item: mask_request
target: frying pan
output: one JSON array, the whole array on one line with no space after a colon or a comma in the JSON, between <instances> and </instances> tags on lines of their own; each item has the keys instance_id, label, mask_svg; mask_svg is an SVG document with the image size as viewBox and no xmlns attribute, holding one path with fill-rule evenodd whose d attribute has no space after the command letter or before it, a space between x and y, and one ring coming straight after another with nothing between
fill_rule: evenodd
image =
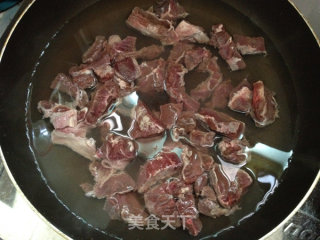
<instances>
[{"instance_id":1,"label":"frying pan","mask_svg":"<svg viewBox=\"0 0 320 240\"><path fill-rule=\"evenodd\" d=\"M97 34L108 35L118 33L123 36L131 34L142 37L133 30L126 28L124 21L134 6L147 7L152 4L148 0L127 1L123 0L101 1L90 0L38 1L26 0L1 42L0 88L1 110L0 126L1 130L0 140L2 153L6 168L15 184L40 214L67 238L79 239L194 239L183 231L150 231L128 230L127 224L117 221L106 222L105 214L101 210L103 203L97 200L85 199L80 193L78 185L90 176L86 172L87 162L63 147L53 147L48 144L48 138L38 138L34 136L50 136L50 125L40 121L41 117L36 110L36 102L41 99L48 99L50 95L49 84L57 72L67 70L71 64L80 62L80 55ZM197 238L204 239L257 239L264 236L277 226L300 206L310 193L319 177L319 122L320 110L319 106L320 52L317 41L305 22L290 2L283 0L215 0L189 1L181 1L191 15L190 21L203 26L208 30L210 26L220 20L234 32L244 32L263 35L266 39L270 57L276 56L271 65L274 69L267 66L259 70L251 69L252 78L265 78L275 71L274 77L280 81L269 81L270 86L276 88L280 86L278 97L287 103L281 111L285 113L281 117L290 120L290 127L283 129L287 121L279 120L279 124L275 123L278 135L267 141L286 140L285 148L292 151L288 166L280 177L278 186L261 208L236 223L231 223L229 219L206 221L204 229ZM141 44L152 43L152 39L145 39ZM271 128L265 128L264 133L272 132ZM240 73L235 77L241 79L244 75ZM253 28L246 28L248 23Z\"/></svg>"}]
</instances>

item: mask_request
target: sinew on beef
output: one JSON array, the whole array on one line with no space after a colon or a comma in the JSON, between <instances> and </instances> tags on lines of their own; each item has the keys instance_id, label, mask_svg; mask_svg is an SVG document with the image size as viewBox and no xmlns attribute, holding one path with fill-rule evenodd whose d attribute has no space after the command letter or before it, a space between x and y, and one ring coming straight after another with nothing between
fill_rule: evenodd
<instances>
[{"instance_id":1,"label":"sinew on beef","mask_svg":"<svg viewBox=\"0 0 320 240\"><path fill-rule=\"evenodd\" d=\"M262 81L258 81L253 84L253 86L252 109L250 114L253 120L254 120L257 127L263 127L272 124L278 116L278 105L274 97L275 94L267 88L265 87L263 82Z\"/></svg>"},{"instance_id":2,"label":"sinew on beef","mask_svg":"<svg viewBox=\"0 0 320 240\"><path fill-rule=\"evenodd\" d=\"M231 36L225 29L223 25L223 24L212 25L211 39L209 44L213 45L214 47L219 49L219 53L222 58L226 61L232 71L240 70L245 68L247 66L246 65L242 57L238 51L234 42Z\"/></svg>"},{"instance_id":3,"label":"sinew on beef","mask_svg":"<svg viewBox=\"0 0 320 240\"><path fill-rule=\"evenodd\" d=\"M141 100L139 100L137 106L135 107L134 114L134 119L132 123L132 127L130 129L129 135L134 139L140 138L144 138L153 136L158 135L164 131L165 129L161 122L157 119Z\"/></svg>"},{"instance_id":4,"label":"sinew on beef","mask_svg":"<svg viewBox=\"0 0 320 240\"><path fill-rule=\"evenodd\" d=\"M140 194L146 191L153 185L157 182L163 179L168 178L180 172L182 168L183 163L177 155L176 153L172 152L161 152L151 160L147 160L145 164L140 167L137 181L138 191Z\"/></svg>"},{"instance_id":5,"label":"sinew on beef","mask_svg":"<svg viewBox=\"0 0 320 240\"><path fill-rule=\"evenodd\" d=\"M135 158L136 154L136 146L134 142L128 138L118 135L113 134L115 133L109 133L106 137L103 142L103 145L97 150L96 155L98 157L103 160L106 164L108 164L113 168L117 169L122 170Z\"/></svg>"},{"instance_id":6,"label":"sinew on beef","mask_svg":"<svg viewBox=\"0 0 320 240\"><path fill-rule=\"evenodd\" d=\"M196 113L195 115L197 119L205 123L210 129L219 133L229 138L234 139L241 137L243 135L245 128L245 124L242 122L237 120L222 112L205 108L201 109L200 109L199 113Z\"/></svg>"},{"instance_id":7,"label":"sinew on beef","mask_svg":"<svg viewBox=\"0 0 320 240\"><path fill-rule=\"evenodd\" d=\"M264 39L263 37L252 37L236 34L234 34L233 37L235 43L237 48L242 55L264 54L268 53L266 51Z\"/></svg>"},{"instance_id":8,"label":"sinew on beef","mask_svg":"<svg viewBox=\"0 0 320 240\"><path fill-rule=\"evenodd\" d=\"M248 79L245 79L239 83L230 93L229 99L228 106L231 110L244 113L250 113L252 106L252 88L251 84L246 80Z\"/></svg>"},{"instance_id":9,"label":"sinew on beef","mask_svg":"<svg viewBox=\"0 0 320 240\"><path fill-rule=\"evenodd\" d=\"M233 207L239 202L241 196L246 192L248 188L252 183L252 179L248 173L241 169L235 167L231 170L229 169L230 173L225 171L220 164L214 164L213 168L209 173L210 182L214 189L217 196L218 201L223 207L231 209Z\"/></svg>"}]
</instances>

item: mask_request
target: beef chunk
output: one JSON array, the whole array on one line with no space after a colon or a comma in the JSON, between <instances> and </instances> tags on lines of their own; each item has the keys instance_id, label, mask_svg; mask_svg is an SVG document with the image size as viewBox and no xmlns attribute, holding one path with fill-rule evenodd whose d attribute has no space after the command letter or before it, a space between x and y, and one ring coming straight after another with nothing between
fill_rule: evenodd
<instances>
[{"instance_id":1,"label":"beef chunk","mask_svg":"<svg viewBox=\"0 0 320 240\"><path fill-rule=\"evenodd\" d=\"M136 49L136 37L130 36L128 36L122 40L121 39L118 35L115 35L110 38L109 39L109 51L111 58L115 59L116 58L127 53L134 52Z\"/></svg>"},{"instance_id":2,"label":"beef chunk","mask_svg":"<svg viewBox=\"0 0 320 240\"><path fill-rule=\"evenodd\" d=\"M175 124L182 111L183 105L180 103L177 104L169 103L160 106L160 120L164 126L168 129L172 128Z\"/></svg>"},{"instance_id":3,"label":"beef chunk","mask_svg":"<svg viewBox=\"0 0 320 240\"><path fill-rule=\"evenodd\" d=\"M110 165L113 168L122 170L135 158L136 154L136 148L135 143L128 138L123 137L119 135L116 135L112 133L109 133L104 141L102 146L98 149L96 154L100 159L104 159L103 161Z\"/></svg>"},{"instance_id":4,"label":"beef chunk","mask_svg":"<svg viewBox=\"0 0 320 240\"><path fill-rule=\"evenodd\" d=\"M212 94L211 100L206 104L207 107L214 108L224 108L227 106L229 98L230 92L232 91L233 87L230 80L225 80L227 81L222 81L214 90Z\"/></svg>"},{"instance_id":5,"label":"beef chunk","mask_svg":"<svg viewBox=\"0 0 320 240\"><path fill-rule=\"evenodd\" d=\"M136 60L136 59L129 57L130 58L125 58L117 62L116 63L114 67L115 71L115 74L121 79L127 82L132 82L138 78L141 74L141 72L138 64Z\"/></svg>"},{"instance_id":6,"label":"beef chunk","mask_svg":"<svg viewBox=\"0 0 320 240\"><path fill-rule=\"evenodd\" d=\"M206 172L203 173L203 174L198 177L194 183L194 191L197 197L198 196L201 194L203 188L208 185L208 176Z\"/></svg>"},{"instance_id":7,"label":"beef chunk","mask_svg":"<svg viewBox=\"0 0 320 240\"><path fill-rule=\"evenodd\" d=\"M105 113L112 102L118 97L119 97L119 89L117 85L110 81L109 81L99 86L94 93L93 97L92 97L88 112L86 117L86 121L91 124L95 124L99 117L100 117Z\"/></svg>"},{"instance_id":8,"label":"beef chunk","mask_svg":"<svg viewBox=\"0 0 320 240\"><path fill-rule=\"evenodd\" d=\"M97 81L97 80L94 75L92 70L85 65L82 65L78 66L74 66L69 69L69 73L72 77L74 83L78 85L80 89L83 89L92 88L96 85Z\"/></svg>"},{"instance_id":9,"label":"beef chunk","mask_svg":"<svg viewBox=\"0 0 320 240\"><path fill-rule=\"evenodd\" d=\"M202 164L200 158L197 153L196 151L187 146L184 146L182 151L181 156L183 163L182 175L183 179L186 183L191 183L195 182L198 177L203 174L204 170L202 167Z\"/></svg>"},{"instance_id":10,"label":"beef chunk","mask_svg":"<svg viewBox=\"0 0 320 240\"><path fill-rule=\"evenodd\" d=\"M264 39L263 37L251 37L235 34L234 33L233 38L237 48L242 55L262 54L266 54L265 44Z\"/></svg>"},{"instance_id":11,"label":"beef chunk","mask_svg":"<svg viewBox=\"0 0 320 240\"><path fill-rule=\"evenodd\" d=\"M178 63L171 63L173 64L169 64L167 71L166 86L168 92L171 97L175 97L174 96L173 94L170 95L171 88L172 89L178 89L183 88L185 84L184 79L184 75L188 72L187 69L185 69L183 65Z\"/></svg>"},{"instance_id":12,"label":"beef chunk","mask_svg":"<svg viewBox=\"0 0 320 240\"><path fill-rule=\"evenodd\" d=\"M42 114L43 112L43 118L50 118L50 122L51 122L55 129L62 129L68 127L75 127L78 123L77 119L78 113L76 109L70 108L66 106L58 104L47 102L49 101L40 101L38 104L38 109Z\"/></svg>"},{"instance_id":13,"label":"beef chunk","mask_svg":"<svg viewBox=\"0 0 320 240\"><path fill-rule=\"evenodd\" d=\"M176 33L175 33L171 22L163 19L158 18L155 14L149 11L145 11L139 7L135 7L132 11L126 22L129 26L137 30L143 34L160 40L164 45L168 45L173 43L177 41Z\"/></svg>"},{"instance_id":14,"label":"beef chunk","mask_svg":"<svg viewBox=\"0 0 320 240\"><path fill-rule=\"evenodd\" d=\"M166 183L159 184L155 186L149 190L144 194L144 199L146 207L147 208L149 213L153 214L161 219L168 219L163 217L166 216L172 216L169 221L172 221L172 225L175 227L180 227L181 225L181 220L180 220L178 211L176 205L176 201L173 196L173 194L171 190L171 187L172 183L168 182L164 182Z\"/></svg>"},{"instance_id":15,"label":"beef chunk","mask_svg":"<svg viewBox=\"0 0 320 240\"><path fill-rule=\"evenodd\" d=\"M232 139L238 138L243 135L245 128L245 124L242 122L232 118L226 114L224 113L209 109L201 109L196 115L197 119L207 124L210 129Z\"/></svg>"},{"instance_id":16,"label":"beef chunk","mask_svg":"<svg viewBox=\"0 0 320 240\"><path fill-rule=\"evenodd\" d=\"M253 120L254 120L257 127L263 127L272 124L278 116L278 105L274 97L275 94L264 86L264 84L262 81L258 81L253 84L253 92L252 107L251 116Z\"/></svg>"},{"instance_id":17,"label":"beef chunk","mask_svg":"<svg viewBox=\"0 0 320 240\"><path fill-rule=\"evenodd\" d=\"M237 205L236 205L230 209L221 207L217 201L212 200L208 198L200 198L198 202L198 208L199 212L207 216L214 218L221 216L228 216L232 214L237 210L239 209Z\"/></svg>"},{"instance_id":18,"label":"beef chunk","mask_svg":"<svg viewBox=\"0 0 320 240\"><path fill-rule=\"evenodd\" d=\"M104 55L104 56L100 58L100 59L89 64L88 67L91 68L98 77L100 82L104 82L112 79L114 75L114 69L115 68L111 67L111 60L109 56L110 55Z\"/></svg>"},{"instance_id":19,"label":"beef chunk","mask_svg":"<svg viewBox=\"0 0 320 240\"><path fill-rule=\"evenodd\" d=\"M119 172L119 173L112 174L109 178L102 182L96 182L94 186L93 187L93 193L94 197L100 199L113 196L116 194L122 194L130 192L135 190L136 188L136 184L134 180L127 173L123 172Z\"/></svg>"},{"instance_id":20,"label":"beef chunk","mask_svg":"<svg viewBox=\"0 0 320 240\"><path fill-rule=\"evenodd\" d=\"M139 192L142 193L144 192L158 181L172 176L180 171L182 167L182 163L179 157L174 153L160 152L153 160L148 160L145 164L140 167L137 183Z\"/></svg>"},{"instance_id":21,"label":"beef chunk","mask_svg":"<svg viewBox=\"0 0 320 240\"><path fill-rule=\"evenodd\" d=\"M225 161L230 162L236 164L242 163L248 159L248 153L246 153L246 151L247 143L243 140L235 139L231 140L227 138L225 138L218 144L218 148L222 157Z\"/></svg>"},{"instance_id":22,"label":"beef chunk","mask_svg":"<svg viewBox=\"0 0 320 240\"><path fill-rule=\"evenodd\" d=\"M55 78L51 84L50 87L51 89L55 89L68 95L75 99L75 105L79 106L80 107L85 107L89 101L87 93L83 90L79 88L77 84L73 83L69 77L62 73L59 73Z\"/></svg>"},{"instance_id":23,"label":"beef chunk","mask_svg":"<svg viewBox=\"0 0 320 240\"><path fill-rule=\"evenodd\" d=\"M130 135L133 139L142 138L148 137L160 134L161 133L165 130L161 123L151 112L144 104L143 102L139 100L137 105L135 108L135 114L134 118L133 125L130 131Z\"/></svg>"},{"instance_id":24,"label":"beef chunk","mask_svg":"<svg viewBox=\"0 0 320 240\"><path fill-rule=\"evenodd\" d=\"M199 217L198 211L196 207L195 199L192 193L185 192L187 193L181 194L176 204L179 213L181 217L182 215L182 221L184 221L184 225L187 230L188 230L189 234L193 236L197 236L200 232L202 228L202 223Z\"/></svg>"},{"instance_id":25,"label":"beef chunk","mask_svg":"<svg viewBox=\"0 0 320 240\"><path fill-rule=\"evenodd\" d=\"M88 159L93 160L95 159L95 154L96 150L95 141L92 137L88 139L84 137L79 137L77 136L73 133L66 133L62 131L57 130L53 130L51 134L51 140L53 144L63 145L71 149L75 152L79 154Z\"/></svg>"},{"instance_id":26,"label":"beef chunk","mask_svg":"<svg viewBox=\"0 0 320 240\"><path fill-rule=\"evenodd\" d=\"M139 223L146 224L145 220L148 216L143 206L140 202L137 194L133 192L128 192L130 193L122 194L116 194L108 198L107 199L104 208L108 213L111 219L121 219L125 221L126 222L133 224L135 223L135 219L139 219Z\"/></svg>"},{"instance_id":27,"label":"beef chunk","mask_svg":"<svg viewBox=\"0 0 320 240\"><path fill-rule=\"evenodd\" d=\"M189 139L192 145L200 147L212 147L214 143L214 141L215 133L211 131L207 132L202 131L198 130L193 130L190 132Z\"/></svg>"},{"instance_id":28,"label":"beef chunk","mask_svg":"<svg viewBox=\"0 0 320 240\"><path fill-rule=\"evenodd\" d=\"M155 91L160 92L164 90L164 84L166 76L166 61L161 58L156 60L144 62L140 64L141 76L137 79L137 83L138 91L140 91L146 93L154 92Z\"/></svg>"},{"instance_id":29,"label":"beef chunk","mask_svg":"<svg viewBox=\"0 0 320 240\"><path fill-rule=\"evenodd\" d=\"M185 55L187 51L193 49L194 47L194 45L190 43L182 42L177 42L170 51L169 57L168 58L168 62L171 63L182 63L184 59Z\"/></svg>"},{"instance_id":30,"label":"beef chunk","mask_svg":"<svg viewBox=\"0 0 320 240\"><path fill-rule=\"evenodd\" d=\"M247 66L246 65L242 57L239 53L234 42L233 41L231 35L227 32L222 24L212 25L212 31L211 35L210 44L219 49L219 53L222 58L226 61L232 71L243 69Z\"/></svg>"},{"instance_id":31,"label":"beef chunk","mask_svg":"<svg viewBox=\"0 0 320 240\"><path fill-rule=\"evenodd\" d=\"M239 83L239 85L232 90L230 94L228 106L230 109L239 112L248 113L251 111L252 103L252 88L251 84L246 80L248 79L244 79L243 81Z\"/></svg>"},{"instance_id":32,"label":"beef chunk","mask_svg":"<svg viewBox=\"0 0 320 240\"><path fill-rule=\"evenodd\" d=\"M249 174L242 170L237 168L232 169L228 169L227 173L219 164L215 164L210 172L210 182L216 192L219 203L224 207L229 209L239 202L241 196L245 193L248 188L252 183L252 179Z\"/></svg>"},{"instance_id":33,"label":"beef chunk","mask_svg":"<svg viewBox=\"0 0 320 240\"><path fill-rule=\"evenodd\" d=\"M164 52L164 48L163 46L155 45L149 45L151 46L144 47L135 52L132 57L134 57L138 59L149 60L150 60L154 59L158 57Z\"/></svg>"},{"instance_id":34,"label":"beef chunk","mask_svg":"<svg viewBox=\"0 0 320 240\"><path fill-rule=\"evenodd\" d=\"M196 88L191 90L191 95L194 99L203 101L209 97L210 97L214 89L219 85L223 78L220 68L217 62L217 57L213 57L199 65L199 70L204 72L208 72L209 73L209 77L204 81L199 84Z\"/></svg>"},{"instance_id":35,"label":"beef chunk","mask_svg":"<svg viewBox=\"0 0 320 240\"><path fill-rule=\"evenodd\" d=\"M184 20L182 20L178 25L175 30L179 40L182 41L187 41L201 43L208 43L209 41L209 39L205 32L203 28L199 26L196 26Z\"/></svg>"},{"instance_id":36,"label":"beef chunk","mask_svg":"<svg viewBox=\"0 0 320 240\"><path fill-rule=\"evenodd\" d=\"M179 4L177 0L159 0L153 5L153 9L155 13L158 17L162 19L166 19L171 21L175 21L182 18L185 18L188 14L183 7Z\"/></svg>"},{"instance_id":37,"label":"beef chunk","mask_svg":"<svg viewBox=\"0 0 320 240\"><path fill-rule=\"evenodd\" d=\"M94 43L91 45L83 55L82 58L82 62L85 63L89 63L93 62L97 60L103 55L105 51L107 46L107 42L104 36L96 36Z\"/></svg>"},{"instance_id":38,"label":"beef chunk","mask_svg":"<svg viewBox=\"0 0 320 240\"><path fill-rule=\"evenodd\" d=\"M205 48L201 48L197 47L199 48L194 48L186 51L184 59L184 63L187 69L190 71L196 68L199 64L203 62L203 60L211 57L211 52Z\"/></svg>"}]
</instances>

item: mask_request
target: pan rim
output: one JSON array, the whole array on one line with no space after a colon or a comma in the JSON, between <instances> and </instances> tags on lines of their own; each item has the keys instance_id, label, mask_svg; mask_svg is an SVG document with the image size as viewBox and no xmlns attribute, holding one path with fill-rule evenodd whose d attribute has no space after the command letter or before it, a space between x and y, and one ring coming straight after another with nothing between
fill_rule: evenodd
<instances>
[{"instance_id":1,"label":"pan rim","mask_svg":"<svg viewBox=\"0 0 320 240\"><path fill-rule=\"evenodd\" d=\"M45 218L34 206L25 195L18 184L13 176L5 158L1 146L0 147L0 158L2 159L4 167L12 183L17 190L17 191L26 201L33 212L38 216L52 229L59 235L65 239L73 239L69 237L69 236L59 229L52 223ZM283 219L280 223L269 232L259 239L261 240L265 240L281 228L289 219L293 217L302 206L307 200L311 194L318 182L320 182L320 168L317 173L315 178L304 196L293 210L292 209L288 216ZM20 14L15 16L11 26L7 29L10 29L6 36L2 47L0 53L0 63L1 63L4 53L9 42L16 28L23 17L31 7L37 0L30 0L21 8L24 8ZM318 47L320 47L320 40L312 27L309 22L306 18L292 1L293 0L287 0L301 17L311 32L312 32L313 36L317 43Z\"/></svg>"}]
</instances>

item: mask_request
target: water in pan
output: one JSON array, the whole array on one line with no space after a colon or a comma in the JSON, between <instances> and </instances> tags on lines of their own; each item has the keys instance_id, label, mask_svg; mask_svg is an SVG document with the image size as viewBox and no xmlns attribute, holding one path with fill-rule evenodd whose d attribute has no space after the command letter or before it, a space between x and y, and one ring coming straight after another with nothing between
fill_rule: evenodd
<instances>
[{"instance_id":1,"label":"water in pan","mask_svg":"<svg viewBox=\"0 0 320 240\"><path fill-rule=\"evenodd\" d=\"M103 35L120 34L122 38L130 34L137 37L137 48L159 42L143 36L125 25L125 20L132 8L136 5L145 8L149 7L151 1L138 1L123 5L117 1L101 1L86 10L68 22L52 40L40 59L37 71L33 77L33 93L31 97L31 130L34 148L40 168L50 187L54 190L58 197L70 210L90 224L101 229L119 236L126 236L127 224L115 221L110 221L106 213L102 209L104 201L86 198L78 185L84 182L90 182L92 178L88 170L88 161L62 146L51 146L50 141L50 132L52 128L47 121L41 120L41 116L36 109L37 101L50 98L50 82L58 72L67 72L72 65L80 63L81 54L93 40L96 35ZM237 224L255 212L267 199L268 195L272 193L288 163L293 145L295 128L294 99L290 78L283 61L272 42L262 31L247 18L235 10L219 1L204 1L200 5L197 1L187 0L181 2L190 14L189 21L202 26L208 31L213 23L224 23L229 32L255 36L260 35L265 36L268 56L254 56L244 57L248 67L245 71L231 72L220 58L219 63L226 78L231 78L234 85L241 81L244 77L248 77L249 81L263 80L268 87L277 93L277 100L280 106L280 118L272 125L262 129L256 128L249 117L226 110L229 114L247 124L246 137L252 145L252 160L244 167L256 177L253 185L240 203L241 209L231 216L214 219L201 216L204 227L200 236L205 236L216 233L224 229ZM191 89L198 83L194 75L187 75L186 80L186 89ZM148 238L148 233L139 232L129 232L141 238ZM156 234L161 238L170 230L163 230ZM187 238L187 233L177 231L183 238ZM142 156L135 161L142 162ZM144 151L148 150L144 144ZM215 55L216 50L211 49ZM161 140L157 139L161 145Z\"/></svg>"}]
</instances>

